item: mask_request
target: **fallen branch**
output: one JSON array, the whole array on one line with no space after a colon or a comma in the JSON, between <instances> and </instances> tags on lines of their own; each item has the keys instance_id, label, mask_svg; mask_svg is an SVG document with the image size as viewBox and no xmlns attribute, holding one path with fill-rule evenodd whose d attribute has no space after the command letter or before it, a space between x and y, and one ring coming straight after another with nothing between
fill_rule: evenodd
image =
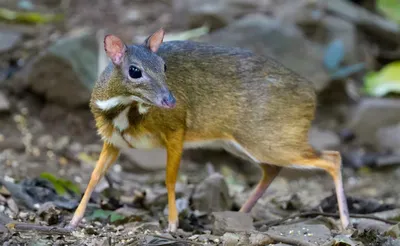
<instances>
[{"instance_id":1,"label":"fallen branch","mask_svg":"<svg viewBox=\"0 0 400 246\"><path fill-rule=\"evenodd\" d=\"M367 10L357 6L357 5L349 1L339 0L331 1L333 0L319 0L323 4L327 11L343 18L355 24L366 31L376 34L374 35L383 39L389 40L393 43L400 44L400 30L399 26L395 23L387 20Z\"/></svg>"},{"instance_id":2,"label":"fallen branch","mask_svg":"<svg viewBox=\"0 0 400 246\"><path fill-rule=\"evenodd\" d=\"M7 227L9 231L18 232L23 232L32 231L49 235L70 235L72 232L72 230L65 228L59 227L45 226L34 224L24 223L16 222L18 223L11 222L5 225Z\"/></svg>"},{"instance_id":3,"label":"fallen branch","mask_svg":"<svg viewBox=\"0 0 400 246\"><path fill-rule=\"evenodd\" d=\"M264 234L271 238L273 241L282 243L291 245L306 246L314 246L316 245L305 241L293 238L289 238L285 236L281 236L279 235L273 234L266 232L262 233Z\"/></svg>"},{"instance_id":4,"label":"fallen branch","mask_svg":"<svg viewBox=\"0 0 400 246\"><path fill-rule=\"evenodd\" d=\"M322 216L339 218L341 216L337 213L330 213L318 212L314 211L316 212L308 212L300 213L288 216L284 218L276 220L266 220L255 222L254 225L256 227L264 225L268 226L272 226L280 224L288 220L297 218L298 217ZM349 216L353 218L359 218L370 219L383 222L390 224L396 224L399 222L397 221L389 220L377 217L372 215L354 214L350 214Z\"/></svg>"}]
</instances>

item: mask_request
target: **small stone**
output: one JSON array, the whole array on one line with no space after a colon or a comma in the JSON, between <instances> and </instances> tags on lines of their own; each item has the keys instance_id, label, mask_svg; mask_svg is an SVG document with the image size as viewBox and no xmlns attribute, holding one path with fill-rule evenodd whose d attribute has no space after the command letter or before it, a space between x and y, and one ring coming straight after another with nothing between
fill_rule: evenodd
<instances>
[{"instance_id":1,"label":"small stone","mask_svg":"<svg viewBox=\"0 0 400 246\"><path fill-rule=\"evenodd\" d=\"M251 245L257 246L260 245L260 246L264 245L268 245L274 242L269 236L262 233L252 233L249 238Z\"/></svg>"},{"instance_id":2,"label":"small stone","mask_svg":"<svg viewBox=\"0 0 400 246\"><path fill-rule=\"evenodd\" d=\"M200 236L198 235L193 235L187 238L190 240L194 240L198 238Z\"/></svg>"},{"instance_id":3,"label":"small stone","mask_svg":"<svg viewBox=\"0 0 400 246\"><path fill-rule=\"evenodd\" d=\"M222 241L224 244L225 245L237 245L240 239L240 236L238 234L230 233L225 233L222 237Z\"/></svg>"},{"instance_id":4,"label":"small stone","mask_svg":"<svg viewBox=\"0 0 400 246\"><path fill-rule=\"evenodd\" d=\"M243 233L233 233L227 232L225 233L224 233L221 239L222 242L224 246L229 246L246 245L250 245L249 236Z\"/></svg>"},{"instance_id":5,"label":"small stone","mask_svg":"<svg viewBox=\"0 0 400 246\"><path fill-rule=\"evenodd\" d=\"M305 241L317 245L321 245L326 242L332 239L331 232L328 227L323 224L316 224L314 219L309 221L286 225L282 225L270 227L267 232L276 235L280 235L289 238L293 238L297 239L301 237Z\"/></svg>"},{"instance_id":6,"label":"small stone","mask_svg":"<svg viewBox=\"0 0 400 246\"><path fill-rule=\"evenodd\" d=\"M29 221L34 221L36 217L36 214L32 212L30 212L29 215Z\"/></svg>"},{"instance_id":7,"label":"small stone","mask_svg":"<svg viewBox=\"0 0 400 246\"><path fill-rule=\"evenodd\" d=\"M62 150L66 148L69 144L70 142L70 138L68 136L64 136L60 138L55 142L54 146L54 150Z\"/></svg>"},{"instance_id":8,"label":"small stone","mask_svg":"<svg viewBox=\"0 0 400 246\"><path fill-rule=\"evenodd\" d=\"M47 202L43 204L40 207L38 211L38 215L49 225L53 225L58 223L59 221L60 212L52 202Z\"/></svg>"},{"instance_id":9,"label":"small stone","mask_svg":"<svg viewBox=\"0 0 400 246\"><path fill-rule=\"evenodd\" d=\"M254 230L253 224L253 220L250 215L246 213L229 211L225 211L223 212L216 212L212 213L213 217L213 233L216 235L222 235L226 232L249 232Z\"/></svg>"},{"instance_id":10,"label":"small stone","mask_svg":"<svg viewBox=\"0 0 400 246\"><path fill-rule=\"evenodd\" d=\"M49 135L45 134L47 135L43 135L39 137L38 136L37 143L40 148L45 148L52 149L54 145L53 141L53 137L50 135Z\"/></svg>"},{"instance_id":11,"label":"small stone","mask_svg":"<svg viewBox=\"0 0 400 246\"><path fill-rule=\"evenodd\" d=\"M232 205L233 201L229 194L229 190L224 178L221 174L217 173L213 173L196 186L191 199L193 208L198 211L210 213L213 212L225 211L230 209Z\"/></svg>"},{"instance_id":12,"label":"small stone","mask_svg":"<svg viewBox=\"0 0 400 246\"><path fill-rule=\"evenodd\" d=\"M10 197L7 201L7 204L9 208L13 213L18 214L19 211L18 206L15 201L11 198Z\"/></svg>"},{"instance_id":13,"label":"small stone","mask_svg":"<svg viewBox=\"0 0 400 246\"><path fill-rule=\"evenodd\" d=\"M5 95L5 94L0 91L0 113L3 112L8 112L10 109L10 103Z\"/></svg>"},{"instance_id":14,"label":"small stone","mask_svg":"<svg viewBox=\"0 0 400 246\"><path fill-rule=\"evenodd\" d=\"M24 220L28 218L29 214L29 212L23 212L25 211L19 213L19 217Z\"/></svg>"}]
</instances>

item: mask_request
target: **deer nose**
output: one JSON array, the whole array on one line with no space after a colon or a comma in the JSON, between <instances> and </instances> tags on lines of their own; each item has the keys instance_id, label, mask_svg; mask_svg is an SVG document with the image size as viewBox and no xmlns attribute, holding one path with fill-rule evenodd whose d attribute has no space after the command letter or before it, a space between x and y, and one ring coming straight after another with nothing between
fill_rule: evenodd
<instances>
[{"instance_id":1,"label":"deer nose","mask_svg":"<svg viewBox=\"0 0 400 246\"><path fill-rule=\"evenodd\" d=\"M171 92L167 92L163 97L161 103L163 107L168 108L174 108L176 105L176 100L172 93Z\"/></svg>"}]
</instances>

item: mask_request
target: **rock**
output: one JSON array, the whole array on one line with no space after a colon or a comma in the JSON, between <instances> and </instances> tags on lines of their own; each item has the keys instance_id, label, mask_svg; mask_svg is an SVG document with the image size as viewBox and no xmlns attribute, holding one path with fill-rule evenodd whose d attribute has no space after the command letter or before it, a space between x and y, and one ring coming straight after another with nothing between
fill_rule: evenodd
<instances>
[{"instance_id":1,"label":"rock","mask_svg":"<svg viewBox=\"0 0 400 246\"><path fill-rule=\"evenodd\" d=\"M400 238L400 223L396 224L390 227L385 233L385 234L394 238Z\"/></svg>"},{"instance_id":2,"label":"rock","mask_svg":"<svg viewBox=\"0 0 400 246\"><path fill-rule=\"evenodd\" d=\"M274 242L269 236L262 233L252 233L249 238L251 245L258 246L268 245L273 243Z\"/></svg>"},{"instance_id":3,"label":"rock","mask_svg":"<svg viewBox=\"0 0 400 246\"><path fill-rule=\"evenodd\" d=\"M246 0L190 0L186 2L186 6L181 12L185 11L187 16L190 27L198 27L206 24L213 30L221 28L227 25L232 22L238 17L244 16L244 15L257 12L261 13L262 11L266 9L267 3L266 1Z\"/></svg>"},{"instance_id":4,"label":"rock","mask_svg":"<svg viewBox=\"0 0 400 246\"><path fill-rule=\"evenodd\" d=\"M221 239L221 240L223 244L221 245L228 246L247 245L250 245L249 236L245 234L241 233L233 233L227 232L225 233L224 233Z\"/></svg>"},{"instance_id":5,"label":"rock","mask_svg":"<svg viewBox=\"0 0 400 246\"><path fill-rule=\"evenodd\" d=\"M19 214L19 218L23 220L27 219L29 216L29 212L20 212Z\"/></svg>"},{"instance_id":6,"label":"rock","mask_svg":"<svg viewBox=\"0 0 400 246\"><path fill-rule=\"evenodd\" d=\"M25 68L21 74L26 79L25 82L35 93L42 95L49 101L71 108L88 105L93 85L97 78L98 70L98 46L96 37L91 31L83 30L78 30L67 35L48 47L42 54L35 59Z\"/></svg>"},{"instance_id":7,"label":"rock","mask_svg":"<svg viewBox=\"0 0 400 246\"><path fill-rule=\"evenodd\" d=\"M0 91L0 113L4 112L8 112L10 109L10 103L7 98L5 94Z\"/></svg>"},{"instance_id":8,"label":"rock","mask_svg":"<svg viewBox=\"0 0 400 246\"><path fill-rule=\"evenodd\" d=\"M38 215L49 225L53 225L58 223L59 221L60 214L60 210L57 209L54 203L50 202L45 202L47 203L42 204L38 210Z\"/></svg>"},{"instance_id":9,"label":"rock","mask_svg":"<svg viewBox=\"0 0 400 246\"><path fill-rule=\"evenodd\" d=\"M323 48L317 44L310 42L294 24L282 22L277 19L263 15L255 14L250 14L236 21L224 28L216 31L207 36L197 39L200 41L231 47L239 47L250 50L259 55L269 56L275 59L287 67L293 70L314 83L318 92L326 87L330 80L328 75L323 65ZM307 61L304 62L305 57Z\"/></svg>"},{"instance_id":10,"label":"rock","mask_svg":"<svg viewBox=\"0 0 400 246\"><path fill-rule=\"evenodd\" d=\"M250 232L254 230L253 224L253 220L250 215L246 213L229 211L225 211L223 212L216 212L212 213L213 217L213 234L218 235L222 235L226 232Z\"/></svg>"},{"instance_id":11,"label":"rock","mask_svg":"<svg viewBox=\"0 0 400 246\"><path fill-rule=\"evenodd\" d=\"M398 125L393 125L385 127L382 127L378 129L376 134L377 136L377 143L380 149L387 150L400 154L400 124L396 124Z\"/></svg>"},{"instance_id":12,"label":"rock","mask_svg":"<svg viewBox=\"0 0 400 246\"><path fill-rule=\"evenodd\" d=\"M313 147L317 149L317 150L332 149L340 145L340 139L338 135L333 132L329 130L326 130L320 129L316 127L312 127L310 130L309 135L310 143Z\"/></svg>"},{"instance_id":13,"label":"rock","mask_svg":"<svg viewBox=\"0 0 400 246\"><path fill-rule=\"evenodd\" d=\"M296 239L300 239L306 242L313 243L313 245L322 245L332 239L331 233L329 228L322 224L318 224L303 222L299 223L286 225L282 225L270 227L267 232L275 235L279 235L284 237Z\"/></svg>"},{"instance_id":14,"label":"rock","mask_svg":"<svg viewBox=\"0 0 400 246\"><path fill-rule=\"evenodd\" d=\"M379 233L383 233L388 230L390 230L390 225L380 221L367 219L358 219L356 223L357 225L357 230L361 232L364 231L375 231Z\"/></svg>"},{"instance_id":15,"label":"rock","mask_svg":"<svg viewBox=\"0 0 400 246\"><path fill-rule=\"evenodd\" d=\"M3 52L5 52L11 49L21 41L22 37L22 33L15 32L11 31L0 30L0 53Z\"/></svg>"},{"instance_id":16,"label":"rock","mask_svg":"<svg viewBox=\"0 0 400 246\"><path fill-rule=\"evenodd\" d=\"M18 206L15 201L11 198L10 197L7 201L7 204L9 208L14 214L18 214L19 210Z\"/></svg>"},{"instance_id":17,"label":"rock","mask_svg":"<svg viewBox=\"0 0 400 246\"><path fill-rule=\"evenodd\" d=\"M354 132L356 138L356 142L364 144L368 144L375 147L378 149L381 147L376 144L379 143L377 134L379 129L397 124L400 122L400 99L374 98L364 98L353 110L348 116L349 120L346 124L346 128L347 128Z\"/></svg>"},{"instance_id":18,"label":"rock","mask_svg":"<svg viewBox=\"0 0 400 246\"><path fill-rule=\"evenodd\" d=\"M213 173L199 184L196 187L194 191L191 199L193 208L201 212L206 212L206 213L223 211L230 210L232 206L233 201L229 194L229 190L224 178L221 174L217 173Z\"/></svg>"}]
</instances>

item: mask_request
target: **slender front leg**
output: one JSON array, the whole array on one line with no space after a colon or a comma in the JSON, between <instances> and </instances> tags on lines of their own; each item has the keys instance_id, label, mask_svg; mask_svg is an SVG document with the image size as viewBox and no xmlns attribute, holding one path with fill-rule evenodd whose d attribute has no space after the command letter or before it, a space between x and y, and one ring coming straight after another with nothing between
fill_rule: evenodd
<instances>
[{"instance_id":1,"label":"slender front leg","mask_svg":"<svg viewBox=\"0 0 400 246\"><path fill-rule=\"evenodd\" d=\"M104 143L99 159L96 164L96 166L91 176L90 180L83 197L77 209L76 210L72 219L67 227L71 229L75 229L83 217L88 203L91 195L95 187L104 175L109 168L115 162L119 155L120 150L107 143Z\"/></svg>"},{"instance_id":2,"label":"slender front leg","mask_svg":"<svg viewBox=\"0 0 400 246\"><path fill-rule=\"evenodd\" d=\"M269 186L276 176L277 176L281 169L281 167L271 165L267 164L260 164L260 168L261 167L263 171L263 175L257 186L251 195L247 200L240 210L240 212L249 213L251 210L257 202L259 198L263 195L265 191Z\"/></svg>"},{"instance_id":3,"label":"slender front leg","mask_svg":"<svg viewBox=\"0 0 400 246\"><path fill-rule=\"evenodd\" d=\"M166 229L170 232L176 232L178 226L178 212L176 207L175 186L176 182L182 155L183 151L184 131L180 130L169 134L166 139L167 160L166 175L166 186L168 194L168 229Z\"/></svg>"}]
</instances>

